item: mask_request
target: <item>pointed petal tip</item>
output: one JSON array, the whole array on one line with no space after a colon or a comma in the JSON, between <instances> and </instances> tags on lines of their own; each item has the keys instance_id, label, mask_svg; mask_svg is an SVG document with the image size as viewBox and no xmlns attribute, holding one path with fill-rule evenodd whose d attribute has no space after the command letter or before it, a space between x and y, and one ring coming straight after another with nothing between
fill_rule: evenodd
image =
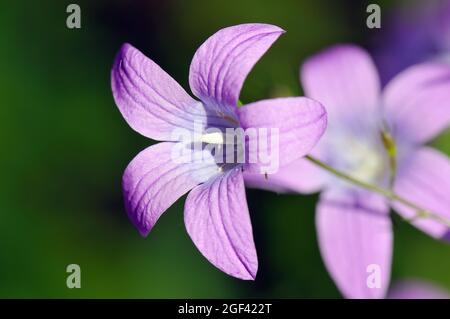
<instances>
[{"instance_id":1,"label":"pointed petal tip","mask_svg":"<svg viewBox=\"0 0 450 319\"><path fill-rule=\"evenodd\" d=\"M270 32L277 33L277 32L282 34L288 32L279 26L267 23L245 23L243 24L230 26L227 28L244 27L248 26L261 27L259 28L264 27L268 29L267 31Z\"/></svg>"},{"instance_id":2,"label":"pointed petal tip","mask_svg":"<svg viewBox=\"0 0 450 319\"><path fill-rule=\"evenodd\" d=\"M144 221L141 221L137 220L136 216L138 215L137 212L131 209L131 204L128 200L126 195L124 192L125 210L127 215L132 224L138 231L140 235L144 238L146 238L150 232L152 228L150 225L145 225Z\"/></svg>"},{"instance_id":3,"label":"pointed petal tip","mask_svg":"<svg viewBox=\"0 0 450 319\"><path fill-rule=\"evenodd\" d=\"M133 51L138 51L135 47L130 44L126 42L122 44L115 58L115 61L113 65L113 70L118 66L120 61L124 59L124 57L128 55Z\"/></svg>"},{"instance_id":4,"label":"pointed petal tip","mask_svg":"<svg viewBox=\"0 0 450 319\"><path fill-rule=\"evenodd\" d=\"M242 280L253 281L257 280L256 279L256 277L257 269L255 270L251 270L251 272L247 272L243 274L240 274L233 277L235 277Z\"/></svg>"},{"instance_id":5,"label":"pointed petal tip","mask_svg":"<svg viewBox=\"0 0 450 319\"><path fill-rule=\"evenodd\" d=\"M130 206L126 201L125 203L125 210L129 219L134 227L138 230L139 234L144 238L146 238L150 232L151 231L151 227L146 226L143 222L139 222L136 218L137 213L133 211L130 210Z\"/></svg>"},{"instance_id":6,"label":"pointed petal tip","mask_svg":"<svg viewBox=\"0 0 450 319\"><path fill-rule=\"evenodd\" d=\"M232 277L242 280L251 281L255 281L256 279L258 269L258 265L256 262L256 265L247 265L241 269L237 270L239 271L227 269L222 267L217 267L226 274Z\"/></svg>"},{"instance_id":7,"label":"pointed petal tip","mask_svg":"<svg viewBox=\"0 0 450 319\"><path fill-rule=\"evenodd\" d=\"M137 50L134 46L127 42L125 42L125 44L124 42L120 48L119 52L123 54L125 54L130 51Z\"/></svg>"},{"instance_id":8,"label":"pointed petal tip","mask_svg":"<svg viewBox=\"0 0 450 319\"><path fill-rule=\"evenodd\" d=\"M138 229L140 235L144 238L146 238L150 232L151 229L148 229L144 227L140 227L136 226Z\"/></svg>"},{"instance_id":9,"label":"pointed petal tip","mask_svg":"<svg viewBox=\"0 0 450 319\"><path fill-rule=\"evenodd\" d=\"M273 29L272 32L276 33L280 33L280 35L281 35L287 32L287 31L280 27L275 25L267 24L269 26Z\"/></svg>"}]
</instances>

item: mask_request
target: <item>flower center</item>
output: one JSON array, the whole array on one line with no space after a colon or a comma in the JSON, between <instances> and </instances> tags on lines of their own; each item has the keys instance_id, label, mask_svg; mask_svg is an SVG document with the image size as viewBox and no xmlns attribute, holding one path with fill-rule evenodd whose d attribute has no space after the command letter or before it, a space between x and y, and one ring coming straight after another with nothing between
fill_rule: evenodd
<instances>
[{"instance_id":1,"label":"flower center","mask_svg":"<svg viewBox=\"0 0 450 319\"><path fill-rule=\"evenodd\" d=\"M227 128L223 131L215 128L214 129L210 129L205 132L199 137L199 141L204 144L204 149L208 149L213 156L220 171L225 171L236 167L245 163L245 140L243 139L242 130L233 128Z\"/></svg>"},{"instance_id":2,"label":"flower center","mask_svg":"<svg viewBox=\"0 0 450 319\"><path fill-rule=\"evenodd\" d=\"M213 132L211 133L207 133L203 134L200 138L201 142L210 144L223 145L234 145L235 141L234 136L226 133L220 132Z\"/></svg>"},{"instance_id":3,"label":"flower center","mask_svg":"<svg viewBox=\"0 0 450 319\"><path fill-rule=\"evenodd\" d=\"M332 144L332 149L337 151L333 153L333 157L329 156L329 161L336 168L345 172L355 178L370 183L382 183L389 169L383 146L380 140L372 141L349 135L345 135L333 139Z\"/></svg>"}]
</instances>

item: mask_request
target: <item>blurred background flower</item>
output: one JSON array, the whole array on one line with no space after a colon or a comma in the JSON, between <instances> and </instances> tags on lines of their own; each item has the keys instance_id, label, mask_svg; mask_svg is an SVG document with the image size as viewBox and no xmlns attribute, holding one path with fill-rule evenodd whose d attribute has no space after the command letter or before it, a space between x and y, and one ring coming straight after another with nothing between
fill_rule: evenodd
<instances>
[{"instance_id":1,"label":"blurred background flower","mask_svg":"<svg viewBox=\"0 0 450 319\"><path fill-rule=\"evenodd\" d=\"M325 47L340 42L352 42L368 46L372 36L378 36L385 26L379 31L366 29L366 1L351 1L245 0L214 1L206 0L140 0L56 1L46 0L41 2L15 1L0 9L1 119L0 133L3 151L0 160L3 182L0 187L0 297L250 297L331 298L340 296L324 267L317 246L314 223L314 208L318 196L278 195L261 191L251 191L247 194L260 266L256 282L242 282L219 272L204 259L191 243L183 225L183 200L174 205L160 220L149 238L141 238L129 221L124 210L120 184L123 170L136 153L148 146L148 140L130 130L114 104L110 89L110 72L115 54L125 41L139 48L188 89L188 65L196 49L209 35L226 26L248 22L263 22L278 25L288 31L253 69L242 90L241 100L245 103L270 97L281 90L299 96L298 69L301 61ZM436 282L445 289L450 289L450 256L448 245L431 239L407 224L396 219L393 278L416 277ZM66 6L74 1L81 6L82 29L66 29ZM72 263L81 265L81 289L67 289L66 284L66 266ZM433 144L450 155L450 136L445 135ZM401 1L379 1L384 15Z\"/></svg>"},{"instance_id":2,"label":"blurred background flower","mask_svg":"<svg viewBox=\"0 0 450 319\"><path fill-rule=\"evenodd\" d=\"M388 295L387 299L450 299L450 293L441 287L437 285L424 281L415 279L409 279L405 280L401 280L393 284L393 285Z\"/></svg>"},{"instance_id":3,"label":"blurred background flower","mask_svg":"<svg viewBox=\"0 0 450 319\"><path fill-rule=\"evenodd\" d=\"M385 83L398 73L407 67L417 63L432 60L441 60L450 62L450 0L431 0L425 1L415 0L409 1L392 1L397 3L391 10L386 13L383 26L378 34L373 37L373 42L375 57L380 69L383 82Z\"/></svg>"}]
</instances>

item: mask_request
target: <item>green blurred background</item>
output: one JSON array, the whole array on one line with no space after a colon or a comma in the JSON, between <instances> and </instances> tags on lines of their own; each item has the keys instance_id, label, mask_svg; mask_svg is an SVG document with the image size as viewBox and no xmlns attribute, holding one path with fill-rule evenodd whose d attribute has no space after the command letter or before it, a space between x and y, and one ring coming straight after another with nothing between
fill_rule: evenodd
<instances>
[{"instance_id":1,"label":"green blurred background","mask_svg":"<svg viewBox=\"0 0 450 319\"><path fill-rule=\"evenodd\" d=\"M247 22L264 22L279 25L287 31L254 68L243 88L241 99L246 102L279 95L301 95L298 79L298 68L302 60L323 47L339 42L354 42L364 45L373 32L365 27L365 1L236 0L218 1L182 0L136 1L114 0L80 1L16 1L1 5L0 19L1 168L0 203L0 297L77 298L81 297L154 298L216 297L337 298L341 297L324 268L317 246L314 223L315 196L281 195L252 190L247 192L259 260L259 272L255 282L240 281L223 274L206 261L196 249L185 231L182 213L184 198L164 214L148 238L142 238L130 223L124 211L121 192L121 175L128 162L141 150L152 143L129 128L114 103L110 87L110 71L114 56L123 42L130 42L155 61L187 89L189 63L197 47L210 35L222 27ZM450 251L448 245L433 240L397 219L392 279L415 277L434 282L450 289ZM66 28L66 6L72 2L80 4L82 13L82 29ZM82 272L81 289L67 289L66 284L66 265L79 263ZM434 143L450 155L450 135L446 134ZM399 1L378 1L385 11Z\"/></svg>"}]
</instances>

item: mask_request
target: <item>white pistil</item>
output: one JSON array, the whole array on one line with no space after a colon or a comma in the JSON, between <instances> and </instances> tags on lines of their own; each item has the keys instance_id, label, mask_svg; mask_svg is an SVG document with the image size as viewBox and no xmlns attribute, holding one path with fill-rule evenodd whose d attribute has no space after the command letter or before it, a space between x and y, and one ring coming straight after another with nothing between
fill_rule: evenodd
<instances>
[{"instance_id":1,"label":"white pistil","mask_svg":"<svg viewBox=\"0 0 450 319\"><path fill-rule=\"evenodd\" d=\"M203 134L201 137L201 142L211 144L218 144L223 145L225 141L224 133L214 132L212 133Z\"/></svg>"},{"instance_id":2,"label":"white pistil","mask_svg":"<svg viewBox=\"0 0 450 319\"><path fill-rule=\"evenodd\" d=\"M214 133L209 133L201 135L200 140L201 142L210 144L223 145L227 144L228 145L234 145L235 143L234 135L230 135L227 139L227 134L226 134L219 132L212 132Z\"/></svg>"}]
</instances>

